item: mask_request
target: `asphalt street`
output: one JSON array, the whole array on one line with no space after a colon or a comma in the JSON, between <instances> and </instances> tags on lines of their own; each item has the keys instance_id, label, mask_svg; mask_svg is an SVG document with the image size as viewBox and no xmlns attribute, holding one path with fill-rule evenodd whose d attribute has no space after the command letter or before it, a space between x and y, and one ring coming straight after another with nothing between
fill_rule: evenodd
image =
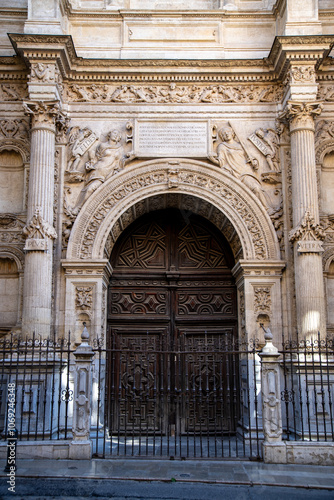
<instances>
[{"instance_id":1,"label":"asphalt street","mask_svg":"<svg viewBox=\"0 0 334 500\"><path fill-rule=\"evenodd\" d=\"M95 498L102 500L106 499L123 500L256 500L260 499L281 500L334 500L334 490L274 486L209 484L201 483L189 483L179 482L171 478L170 482L148 481L133 481L123 480L119 481L103 479L99 480L91 479L70 479L60 478L54 479L32 478L16 478L15 493L9 492L5 478L0 479L0 500L16 499L39 500L50 499L65 500Z\"/></svg>"}]
</instances>

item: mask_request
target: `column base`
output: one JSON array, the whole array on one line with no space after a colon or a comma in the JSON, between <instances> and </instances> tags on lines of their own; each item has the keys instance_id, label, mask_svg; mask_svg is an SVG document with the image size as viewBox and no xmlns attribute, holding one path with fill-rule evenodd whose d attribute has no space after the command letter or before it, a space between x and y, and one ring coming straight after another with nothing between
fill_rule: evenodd
<instances>
[{"instance_id":1,"label":"column base","mask_svg":"<svg viewBox=\"0 0 334 500\"><path fill-rule=\"evenodd\" d=\"M76 440L78 441L73 441L70 443L69 452L69 459L78 460L90 460L92 457L92 442L89 440L81 440L83 441Z\"/></svg>"},{"instance_id":2,"label":"column base","mask_svg":"<svg viewBox=\"0 0 334 500\"><path fill-rule=\"evenodd\" d=\"M273 443L268 443L264 442L262 446L263 448L263 459L265 463L286 464L287 462L287 455L286 444L285 442Z\"/></svg>"}]
</instances>

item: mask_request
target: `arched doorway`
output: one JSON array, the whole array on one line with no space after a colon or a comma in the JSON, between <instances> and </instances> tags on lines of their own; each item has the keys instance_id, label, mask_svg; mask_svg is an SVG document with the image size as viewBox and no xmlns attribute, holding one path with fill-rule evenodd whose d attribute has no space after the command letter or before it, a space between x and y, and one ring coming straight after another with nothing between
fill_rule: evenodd
<instances>
[{"instance_id":1,"label":"arched doorway","mask_svg":"<svg viewBox=\"0 0 334 500\"><path fill-rule=\"evenodd\" d=\"M236 289L231 271L234 264L231 250L225 239L212 224L200 216L177 209L167 209L147 214L128 227L115 246L111 256L113 272L109 287L108 302L108 337L110 350L108 380L110 402L109 428L118 433L159 433L163 435L180 435L195 433L235 432L237 420L236 376L238 372L235 358L229 354L237 333L237 316Z\"/></svg>"}]
</instances>

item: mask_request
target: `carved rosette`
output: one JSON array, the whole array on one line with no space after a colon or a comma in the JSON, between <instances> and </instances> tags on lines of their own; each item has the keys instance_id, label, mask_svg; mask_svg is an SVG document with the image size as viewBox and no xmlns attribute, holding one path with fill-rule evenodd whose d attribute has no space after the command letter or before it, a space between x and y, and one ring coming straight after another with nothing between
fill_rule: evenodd
<instances>
[{"instance_id":1,"label":"carved rosette","mask_svg":"<svg viewBox=\"0 0 334 500\"><path fill-rule=\"evenodd\" d=\"M57 234L55 230L48 222L43 219L40 212L40 208L38 207L29 223L23 228L23 233L26 239L24 250L29 251L48 251L48 243L49 239L57 239Z\"/></svg>"},{"instance_id":2,"label":"carved rosette","mask_svg":"<svg viewBox=\"0 0 334 500\"><path fill-rule=\"evenodd\" d=\"M299 130L308 130L315 131L314 118L322 113L323 105L319 102L297 102L289 101L287 105L285 110L280 117L282 119L287 119L290 123L290 132L293 133Z\"/></svg>"},{"instance_id":3,"label":"carved rosette","mask_svg":"<svg viewBox=\"0 0 334 500\"><path fill-rule=\"evenodd\" d=\"M23 103L24 109L26 114L31 116L32 122L32 130L37 129L46 128L49 130L54 132L55 130L56 121L61 115L59 101L41 101L37 102L33 101L27 101Z\"/></svg>"},{"instance_id":4,"label":"carved rosette","mask_svg":"<svg viewBox=\"0 0 334 500\"><path fill-rule=\"evenodd\" d=\"M292 243L297 242L297 251L300 253L319 253L323 251L322 243L327 235L321 225L315 222L314 218L309 211L307 211L299 225L289 233L289 239Z\"/></svg>"}]
</instances>

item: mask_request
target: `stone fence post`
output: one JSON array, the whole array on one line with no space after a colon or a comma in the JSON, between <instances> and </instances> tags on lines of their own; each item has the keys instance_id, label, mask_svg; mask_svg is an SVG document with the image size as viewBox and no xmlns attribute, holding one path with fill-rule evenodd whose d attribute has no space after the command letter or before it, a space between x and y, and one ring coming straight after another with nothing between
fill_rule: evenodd
<instances>
[{"instance_id":1,"label":"stone fence post","mask_svg":"<svg viewBox=\"0 0 334 500\"><path fill-rule=\"evenodd\" d=\"M73 419L72 429L73 435L73 440L70 444L69 459L92 459L92 443L90 439L91 410L92 364L94 353L88 342L90 336L84 322L84 328L81 337L82 341L74 353L75 359L74 382L74 396Z\"/></svg>"},{"instance_id":2,"label":"stone fence post","mask_svg":"<svg viewBox=\"0 0 334 500\"><path fill-rule=\"evenodd\" d=\"M279 359L280 355L277 348L272 343L272 334L268 328L264 336L266 343L259 355L261 359L261 379L262 401L263 427L264 436L263 449L263 454L264 462L271 463L286 463L286 448L285 444L282 440L282 425L280 379L280 372Z\"/></svg>"}]
</instances>

